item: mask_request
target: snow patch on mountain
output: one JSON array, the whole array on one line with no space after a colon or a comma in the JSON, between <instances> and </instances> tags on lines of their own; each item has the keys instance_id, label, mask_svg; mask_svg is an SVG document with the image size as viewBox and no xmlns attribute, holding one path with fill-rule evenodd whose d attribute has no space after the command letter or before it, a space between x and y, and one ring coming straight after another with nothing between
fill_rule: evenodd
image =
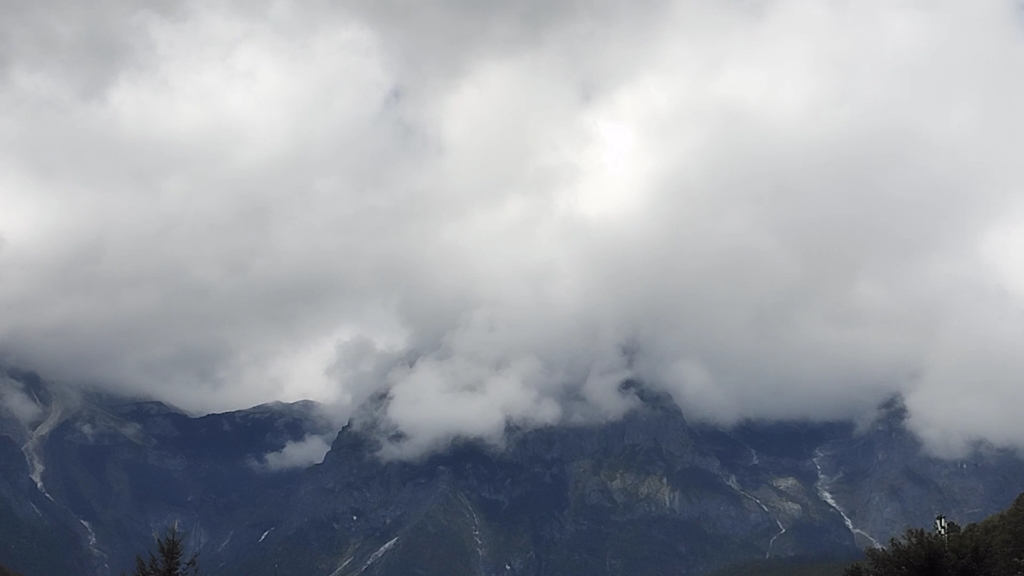
<instances>
[{"instance_id":1,"label":"snow patch on mountain","mask_svg":"<svg viewBox=\"0 0 1024 576\"><path fill-rule=\"evenodd\" d=\"M827 488L832 480L825 475L820 464L820 460L824 457L824 453L820 449L815 451L815 457L811 459L817 471L818 479L815 486L820 498L832 508L839 513L846 526L855 537L859 535L871 542L872 547L878 548L882 547L879 541L866 532L854 526L851 519L837 502L832 494Z\"/></svg>"},{"instance_id":2,"label":"snow patch on mountain","mask_svg":"<svg viewBox=\"0 0 1024 576\"><path fill-rule=\"evenodd\" d=\"M780 531L773 535L769 542L765 557L767 559L771 557L772 549L775 542L779 537L786 533L787 530L777 516L769 510L767 506L759 499L751 494L743 490L739 485L734 475L730 475L726 481L729 486L745 497L752 501L766 513L771 517Z\"/></svg>"},{"instance_id":3,"label":"snow patch on mountain","mask_svg":"<svg viewBox=\"0 0 1024 576\"><path fill-rule=\"evenodd\" d=\"M30 468L30 476L41 493L51 500L53 499L45 488L42 477L45 467L42 452L43 443L51 431L58 425L63 414L63 404L58 394L54 396L45 420L33 429L27 442L23 445L22 450L26 457Z\"/></svg>"}]
</instances>

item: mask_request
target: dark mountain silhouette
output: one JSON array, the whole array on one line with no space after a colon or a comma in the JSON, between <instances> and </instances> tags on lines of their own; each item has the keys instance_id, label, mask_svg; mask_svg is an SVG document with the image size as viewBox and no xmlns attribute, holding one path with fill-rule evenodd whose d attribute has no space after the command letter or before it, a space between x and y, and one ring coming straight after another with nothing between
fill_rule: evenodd
<instances>
[{"instance_id":1,"label":"dark mountain silhouette","mask_svg":"<svg viewBox=\"0 0 1024 576\"><path fill-rule=\"evenodd\" d=\"M988 450L954 462L929 457L905 427L899 402L884 407L874 427L859 431L847 423L747 423L729 430L690 423L668 398L644 391L642 405L619 421L591 426L510 429L504 450L469 441L454 442L447 450L413 462L382 461L379 438L370 425L351 425L336 433L313 403L277 404L195 418L161 403L76 392L9 369L0 383L39 407L28 421L9 410L0 415L0 562L29 576L110 575L132 571L134 555L176 521L186 535L188 549L199 551L203 572L210 575L378 576L489 574L593 575L702 574L768 558L778 564L802 558L849 560L860 557L863 548L902 533L907 526L928 526L938 511L963 524L978 521L1008 505L1024 488L1024 463L1011 453ZM322 464L292 468L268 467L266 456L315 435L334 440Z\"/></svg>"}]
</instances>

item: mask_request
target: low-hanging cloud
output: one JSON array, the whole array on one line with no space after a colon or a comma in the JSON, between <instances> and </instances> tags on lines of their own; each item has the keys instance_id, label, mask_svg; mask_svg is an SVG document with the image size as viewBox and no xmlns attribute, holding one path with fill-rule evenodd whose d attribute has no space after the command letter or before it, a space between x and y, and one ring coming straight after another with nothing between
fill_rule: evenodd
<instances>
[{"instance_id":1,"label":"low-hanging cloud","mask_svg":"<svg viewBox=\"0 0 1024 576\"><path fill-rule=\"evenodd\" d=\"M299 441L288 442L281 450L265 454L259 461L255 463L256 468L271 471L277 471L300 468L305 468L323 462L325 456L330 449L330 445L324 437L311 435Z\"/></svg>"},{"instance_id":2,"label":"low-hanging cloud","mask_svg":"<svg viewBox=\"0 0 1024 576\"><path fill-rule=\"evenodd\" d=\"M0 414L11 416L24 426L29 429L40 420L44 412L42 407L27 394L22 384L5 376L0 376Z\"/></svg>"},{"instance_id":3,"label":"low-hanging cloud","mask_svg":"<svg viewBox=\"0 0 1024 576\"><path fill-rule=\"evenodd\" d=\"M414 454L463 435L500 442L506 423L527 426L617 418L636 402L618 384L630 377L669 392L688 414L727 424L743 418L849 418L862 416L894 392L905 395L914 427L936 450L954 453L976 440L1024 446L1017 410L1024 398L1024 227L1024 110L1024 23L1016 2L786 0L594 2L338 2L166 2L147 10L116 0L84 15L75 3L54 0L9 7L0 27L0 347L6 360L61 379L154 394L193 410L209 410L307 396L331 402L345 413L386 392L380 416L405 439L393 451Z\"/></svg>"}]
</instances>

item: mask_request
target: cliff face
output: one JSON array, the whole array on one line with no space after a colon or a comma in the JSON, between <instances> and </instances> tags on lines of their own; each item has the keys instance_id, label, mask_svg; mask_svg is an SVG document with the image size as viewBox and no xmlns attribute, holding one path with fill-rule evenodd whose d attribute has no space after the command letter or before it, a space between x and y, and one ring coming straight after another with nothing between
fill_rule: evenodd
<instances>
[{"instance_id":1,"label":"cliff face","mask_svg":"<svg viewBox=\"0 0 1024 576\"><path fill-rule=\"evenodd\" d=\"M521 434L500 454L469 443L417 463L382 463L375 458L373 441L350 429L342 430L323 464L310 472L292 505L298 514L266 543L265 558L242 566L238 573L274 573L260 566L286 565L299 574L697 574L730 561L769 555L816 554L852 555L855 541L835 511L814 495L815 474L808 462L779 461L765 453L766 461L751 465L752 453L742 442L722 432L693 429L674 408L650 405L614 423L598 427L545 429Z\"/></svg>"},{"instance_id":2,"label":"cliff face","mask_svg":"<svg viewBox=\"0 0 1024 576\"><path fill-rule=\"evenodd\" d=\"M898 405L885 413L873 429L858 434L849 424L747 424L728 431L690 424L672 403L654 395L620 421L598 426L511 430L503 451L467 441L416 462L381 461L375 436L350 426L337 434L322 464L302 468L301 461L266 456L333 433L312 403L271 405L194 419L163 404L81 396L21 373L7 374L7 395L22 394L35 405L0 414L0 561L28 575L116 574L153 541L151 534L176 521L187 531L207 573L228 575L587 574L700 574L729 563L767 557L812 556L850 557L860 548L901 532L906 525L928 525L939 510L960 523L979 519L1007 506L1024 487L1024 464L1005 453L979 453L959 463L928 458L904 428Z\"/></svg>"},{"instance_id":3,"label":"cliff face","mask_svg":"<svg viewBox=\"0 0 1024 576\"><path fill-rule=\"evenodd\" d=\"M948 460L929 457L923 450L920 441L904 428L905 410L896 403L890 405L867 432L837 438L819 448L815 461L821 470L822 480L818 487L828 490L859 533L884 543L903 532L907 526L930 528L937 514L942 514L962 525L979 521L1008 506L1022 491L1024 463L1016 452L982 447L960 460Z\"/></svg>"},{"instance_id":4,"label":"cliff face","mask_svg":"<svg viewBox=\"0 0 1024 576\"><path fill-rule=\"evenodd\" d=\"M190 545L201 549L204 561L212 569L235 558L233 544L259 538L258 528L282 512L283 495L291 493L302 469L270 470L265 457L311 436L332 432L312 403L268 405L237 412L193 418L165 404L104 396L92 396L39 380L33 375L9 371L0 377L3 397L17 401L0 402L0 530L10 530L0 541L0 562L27 575L116 574L131 567L135 553L152 547L153 534L176 522L189 533ZM24 408L16 414L11 404Z\"/></svg>"}]
</instances>

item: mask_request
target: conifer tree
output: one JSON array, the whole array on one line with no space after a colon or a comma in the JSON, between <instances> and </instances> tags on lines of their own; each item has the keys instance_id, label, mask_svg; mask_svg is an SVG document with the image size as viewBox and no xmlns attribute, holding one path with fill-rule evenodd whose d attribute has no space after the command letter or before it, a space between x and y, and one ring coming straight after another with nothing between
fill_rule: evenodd
<instances>
[{"instance_id":1,"label":"conifer tree","mask_svg":"<svg viewBox=\"0 0 1024 576\"><path fill-rule=\"evenodd\" d=\"M136 568L133 576L201 576L198 567L198 553L194 553L186 559L186 554L183 536L174 524L165 535L157 540L157 553L149 552L147 561L140 555L136 556Z\"/></svg>"}]
</instances>

